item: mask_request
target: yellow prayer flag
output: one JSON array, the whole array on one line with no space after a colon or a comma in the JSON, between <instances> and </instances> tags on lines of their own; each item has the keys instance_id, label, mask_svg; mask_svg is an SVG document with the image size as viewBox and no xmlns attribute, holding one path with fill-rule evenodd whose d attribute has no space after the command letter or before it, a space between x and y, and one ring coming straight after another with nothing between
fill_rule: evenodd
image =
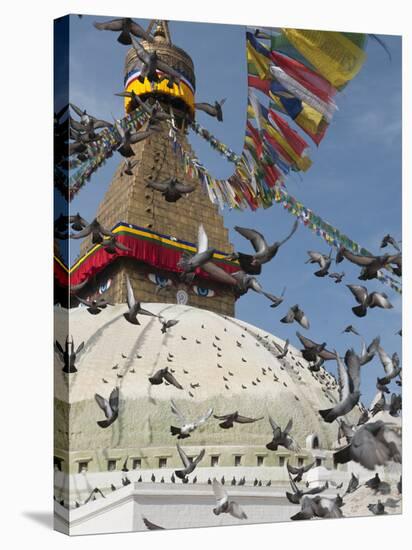
<instances>
[{"instance_id":1,"label":"yellow prayer flag","mask_svg":"<svg viewBox=\"0 0 412 550\"><path fill-rule=\"evenodd\" d=\"M327 123L322 114L307 104L303 104L303 109L295 119L295 122L302 128L308 131L313 134L317 134L323 126L323 125Z\"/></svg>"},{"instance_id":2,"label":"yellow prayer flag","mask_svg":"<svg viewBox=\"0 0 412 550\"><path fill-rule=\"evenodd\" d=\"M327 123L322 114L306 103L302 102L302 109L300 113L294 118L295 123L299 126L306 132L310 135L317 135L323 128ZM279 98L276 96L270 93L270 97L272 101L280 111L287 114L287 113Z\"/></svg>"},{"instance_id":3,"label":"yellow prayer flag","mask_svg":"<svg viewBox=\"0 0 412 550\"><path fill-rule=\"evenodd\" d=\"M295 164L300 170L305 171L313 164L310 158L306 156L299 156L289 144L280 132L276 131L274 127L268 122L264 121L263 124L266 129L271 137L279 143L279 144L293 160Z\"/></svg>"},{"instance_id":4,"label":"yellow prayer flag","mask_svg":"<svg viewBox=\"0 0 412 550\"><path fill-rule=\"evenodd\" d=\"M366 58L365 52L341 33L329 31L319 31L292 29L283 28L282 31L290 42L311 64L326 79L336 88L341 88L349 81L354 78L361 68Z\"/></svg>"},{"instance_id":5,"label":"yellow prayer flag","mask_svg":"<svg viewBox=\"0 0 412 550\"><path fill-rule=\"evenodd\" d=\"M248 103L247 110L247 118L250 119L254 119L255 117L255 115L253 107L249 104Z\"/></svg>"}]
</instances>

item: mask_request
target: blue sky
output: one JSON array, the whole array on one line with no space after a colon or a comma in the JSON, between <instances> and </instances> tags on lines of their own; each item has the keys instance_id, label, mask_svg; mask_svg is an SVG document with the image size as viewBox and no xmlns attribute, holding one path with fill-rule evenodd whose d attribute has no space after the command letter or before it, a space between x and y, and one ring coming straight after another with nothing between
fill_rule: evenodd
<instances>
[{"instance_id":1,"label":"blue sky","mask_svg":"<svg viewBox=\"0 0 412 550\"><path fill-rule=\"evenodd\" d=\"M318 150L314 144L309 152L314 164L306 174L290 176L287 182L289 192L333 225L373 252L377 252L381 237L388 232L401 239L401 92L401 37L384 36L392 56L391 63L384 50L372 39L367 44L367 61L359 74L336 99L339 108ZM372 309L364 319L357 319L350 310L355 302L345 284L335 285L330 278L319 279L312 274L315 268L304 263L307 258L307 250L329 251L325 242L301 225L295 236L264 269L260 280L266 290L278 294L287 285L286 301L278 309L272 310L264 298L251 292L237 302L236 316L297 344L296 326L278 323L290 304L299 303L310 319L311 329L303 333L317 341L326 341L329 349L335 348L343 355L348 346L360 347L359 337L340 333L346 325L353 323L368 342L376 335L380 335L382 344L388 353L401 352L401 338L394 333L401 327L401 298L389 288L376 281L367 282L368 290L386 291L394 306L392 310ZM170 22L172 40L191 55L196 69L196 97L198 101L212 101L226 97L223 124L199 112L198 121L225 143L240 153L243 143L246 109L245 28L240 26ZM122 99L113 95L122 90L124 59L127 49L116 41L116 33L96 31L91 22L102 18L72 16L70 24L70 100L94 115L111 120L112 114L119 118L123 112ZM234 225L256 228L267 236L268 241L275 241L289 231L294 218L277 205L269 209L254 212L223 211L225 222L236 249L246 252L250 250L249 243L233 230ZM110 182L120 157L114 156L96 173L71 204L72 211L79 212L86 218L92 218ZM227 177L233 172L233 165L218 155L204 142L192 134L190 139L199 158L216 177ZM362 376L362 399L367 405L374 394L376 377L383 372L377 359L363 368ZM357 272L347 261L335 267L346 272L344 283L358 283ZM70 242L72 259L78 254L78 243ZM333 372L336 367L329 362L327 366Z\"/></svg>"}]
</instances>

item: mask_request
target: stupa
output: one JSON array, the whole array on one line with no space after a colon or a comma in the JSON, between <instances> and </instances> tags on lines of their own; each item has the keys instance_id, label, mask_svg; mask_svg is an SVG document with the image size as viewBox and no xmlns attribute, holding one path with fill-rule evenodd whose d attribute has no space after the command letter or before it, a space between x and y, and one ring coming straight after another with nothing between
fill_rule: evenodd
<instances>
[{"instance_id":1,"label":"stupa","mask_svg":"<svg viewBox=\"0 0 412 550\"><path fill-rule=\"evenodd\" d=\"M240 523L229 515L213 515L214 496L209 483L215 476L230 483L230 495L248 509L248 523L288 520L295 510L284 494L289 487L287 463L299 467L314 462L311 474L304 479L311 487L330 479L346 484L350 474L347 467L333 464L338 426L323 422L318 412L339 402L337 380L322 367L316 373L293 345L285 358L278 358L282 339L234 317L236 294L232 287L219 283L200 271L190 285L180 277L177 262L184 251L195 251L199 224L203 225L215 253L213 261L230 273L240 268L227 258L233 251L222 217L196 179L186 172L169 133L170 125L162 122L161 129L133 147L138 163L131 176L124 173L124 161L119 164L108 190L96 213L99 223L115 232L116 238L131 250L124 254L109 254L86 238L82 244L80 257L71 269L71 279L81 286L72 297L69 310L57 294L55 316L55 336L62 347L69 334L77 350L76 373L63 372L61 356L55 355L55 517L57 529L74 534L145 530L144 516L153 518L167 528L236 524ZM176 139L184 150L191 151L186 129L194 117L196 83L194 65L188 54L172 43L167 22L152 21L147 31L153 34L153 42L141 42L181 74L181 85L140 81L135 49L128 50L125 66L125 91L133 91L146 103L158 101L172 117ZM257 421L224 430L214 416L180 443L169 429L178 421L171 409L171 398L190 419L203 415L210 407L217 416L237 411ZM174 178L196 186L196 190L172 204L147 186L147 182ZM140 302L156 316L141 316L139 327L124 320L127 276ZM284 429L291 418L297 449L293 450L280 446L275 452L266 446L273 436L269 415ZM107 429L100 426L104 414L96 403L96 393L107 400L115 387L119 392L118 418ZM204 456L186 485L176 481L174 472L182 466L177 443L193 458L204 450ZM90 299L103 294L112 304L94 316L76 302L76 295ZM182 387L166 384L153 385L148 378L167 366ZM169 331L161 332L160 317L179 321ZM361 413L357 407L347 417L354 423ZM131 109L130 100L125 100L126 113ZM335 494L330 487L325 494Z\"/></svg>"},{"instance_id":2,"label":"stupa","mask_svg":"<svg viewBox=\"0 0 412 550\"><path fill-rule=\"evenodd\" d=\"M92 297L105 291L107 298L115 303L126 302L126 274L139 291L139 299L146 302L162 302L186 304L228 315L234 315L235 295L231 287L216 282L200 273L190 285L183 283L177 273L176 262L184 250L195 251L199 226L203 225L208 236L210 246L216 249L214 260L228 271L236 271L237 265L225 259L233 250L228 237L228 232L216 205L212 204L196 178L186 173L173 141L169 138L170 126L162 122L161 129L133 147L135 154L132 161L139 161L131 176L124 173L124 161L120 162L107 192L96 213L99 222L114 231L131 250L129 255L111 257L98 247L92 247L90 240L82 242L81 255L74 268L73 274L82 282L89 276L89 282L79 293L80 297ZM158 83L140 82L135 50L131 47L126 56L124 85L127 92L133 91L144 101L150 104L158 101L166 112L171 113L174 122L176 139L183 150L193 153L187 138L187 128L194 117L195 85L195 73L192 60L186 52L172 44L167 21L153 22L149 25L149 32L153 30L153 42L141 42L148 51L155 50L160 59L172 66L182 77L180 84L169 88L166 79ZM162 194L146 186L148 181L163 181L173 177L195 186L195 190L174 203L166 202ZM125 111L130 112L130 98L125 99Z\"/></svg>"}]
</instances>

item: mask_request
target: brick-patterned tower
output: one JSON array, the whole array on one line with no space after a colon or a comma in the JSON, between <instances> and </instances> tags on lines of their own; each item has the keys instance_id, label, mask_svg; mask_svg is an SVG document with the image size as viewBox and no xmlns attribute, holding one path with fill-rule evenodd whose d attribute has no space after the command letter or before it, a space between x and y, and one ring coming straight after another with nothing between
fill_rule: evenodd
<instances>
[{"instance_id":1,"label":"brick-patterned tower","mask_svg":"<svg viewBox=\"0 0 412 550\"><path fill-rule=\"evenodd\" d=\"M124 161L119 164L110 186L96 213L98 220L106 227L110 228L121 222L142 228L183 241L196 244L199 224L203 224L209 239L209 245L226 254L233 252L221 214L202 189L198 179L187 175L169 136L170 127L165 121L161 126L161 130L133 147L135 154L131 159L139 161L131 176L123 173ZM177 275L153 268L137 258L118 258L98 274L94 281L93 290L105 285L105 281L110 280L110 288L106 291L109 298L116 302L124 302L126 298L126 274L128 274L140 300L147 302L175 302L180 300L194 306L229 315L234 315L235 294L230 287L210 280L194 280L193 285L184 285ZM167 22L157 22L153 42L141 42L147 50L155 49L159 57L178 71L183 77L181 84L169 89L166 81L154 85L152 89L146 78L143 84L136 77L136 54L133 48L128 51L125 67L125 87L127 91L133 90L145 101L152 102L157 99L167 112L171 111L178 128L177 140L185 151L191 151L186 135L188 122L194 118L194 101L195 79L193 63L190 57L182 50L171 44ZM161 194L145 186L148 180L162 181L176 176L180 181L196 185L196 190L174 203L167 202ZM174 283L168 290L156 291L156 278ZM82 246L83 255L91 247L88 239ZM91 296L89 284L81 294ZM127 111L130 103L126 100L125 105ZM155 23L151 22L149 32Z\"/></svg>"}]
</instances>

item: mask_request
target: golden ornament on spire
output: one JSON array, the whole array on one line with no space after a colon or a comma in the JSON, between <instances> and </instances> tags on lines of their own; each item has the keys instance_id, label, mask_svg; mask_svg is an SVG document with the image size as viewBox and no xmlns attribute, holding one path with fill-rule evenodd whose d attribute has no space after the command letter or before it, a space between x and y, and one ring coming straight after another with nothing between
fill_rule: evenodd
<instances>
[{"instance_id":1,"label":"golden ornament on spire","mask_svg":"<svg viewBox=\"0 0 412 550\"><path fill-rule=\"evenodd\" d=\"M167 111L171 108L177 120L192 120L194 115L195 91L195 77L193 61L186 52L172 43L167 21L157 20L152 20L146 31L153 37L153 41L141 40L140 44L149 54L155 52L160 61L165 63L179 74L181 80L177 83L172 83L166 78L157 82L150 82L146 77L142 82L140 76L142 64L137 55L136 50L132 47L126 55L125 68L125 79L124 83L125 91L132 92L146 99L151 96L165 106ZM130 98L125 98L125 109L127 113L131 111ZM162 76L161 71L158 76Z\"/></svg>"}]
</instances>

